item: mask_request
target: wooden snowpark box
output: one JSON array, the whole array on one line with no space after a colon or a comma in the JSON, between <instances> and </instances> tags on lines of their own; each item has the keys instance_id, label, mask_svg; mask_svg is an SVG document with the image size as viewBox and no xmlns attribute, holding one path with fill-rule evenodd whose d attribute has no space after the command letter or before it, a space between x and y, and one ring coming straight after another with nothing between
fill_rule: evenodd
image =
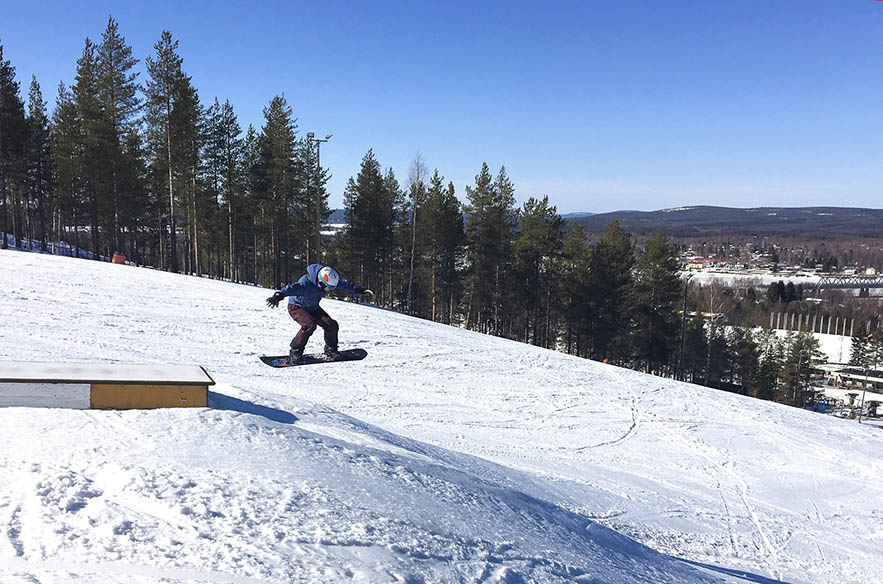
<instances>
[{"instance_id":1,"label":"wooden snowpark box","mask_svg":"<svg viewBox=\"0 0 883 584\"><path fill-rule=\"evenodd\" d=\"M186 365L139 365L125 364L16 362L0 361L0 406L51 407L86 409L146 409L180 407L208 407L208 386L216 383L202 367Z\"/></svg>"}]
</instances>

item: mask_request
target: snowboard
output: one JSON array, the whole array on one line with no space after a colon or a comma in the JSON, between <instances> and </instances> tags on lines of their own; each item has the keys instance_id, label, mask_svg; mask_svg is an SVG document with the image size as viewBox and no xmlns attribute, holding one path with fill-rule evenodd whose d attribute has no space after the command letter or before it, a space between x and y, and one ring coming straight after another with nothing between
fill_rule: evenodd
<instances>
[{"instance_id":1,"label":"snowboard","mask_svg":"<svg viewBox=\"0 0 883 584\"><path fill-rule=\"evenodd\" d=\"M312 364L351 361L364 359L368 354L364 349L357 349L340 350L340 357L333 361L326 357L324 353L310 354L303 354L304 359L302 364L296 365L291 362L288 355L274 356L260 356L260 360L266 364L274 368L293 367Z\"/></svg>"}]
</instances>

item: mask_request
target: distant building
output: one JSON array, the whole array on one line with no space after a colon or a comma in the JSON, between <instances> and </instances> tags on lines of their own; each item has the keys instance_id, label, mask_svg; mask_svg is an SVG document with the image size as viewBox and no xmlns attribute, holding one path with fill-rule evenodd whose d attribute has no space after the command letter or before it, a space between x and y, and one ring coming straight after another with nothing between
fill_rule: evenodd
<instances>
[{"instance_id":1,"label":"distant building","mask_svg":"<svg viewBox=\"0 0 883 584\"><path fill-rule=\"evenodd\" d=\"M816 366L824 375L825 378L837 387L848 388L866 389L870 391L883 392L883 371L879 370L866 370L860 367L831 364Z\"/></svg>"},{"instance_id":2,"label":"distant building","mask_svg":"<svg viewBox=\"0 0 883 584\"><path fill-rule=\"evenodd\" d=\"M708 267L713 267L717 265L717 260L713 258L708 258L694 257L688 259L686 266L688 270L693 271L700 271Z\"/></svg>"}]
</instances>

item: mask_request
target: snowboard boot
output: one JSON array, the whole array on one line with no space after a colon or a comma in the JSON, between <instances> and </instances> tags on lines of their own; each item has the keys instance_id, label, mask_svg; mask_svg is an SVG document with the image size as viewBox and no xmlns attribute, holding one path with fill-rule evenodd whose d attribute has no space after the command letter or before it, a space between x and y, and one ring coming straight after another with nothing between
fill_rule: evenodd
<instances>
[{"instance_id":1,"label":"snowboard boot","mask_svg":"<svg viewBox=\"0 0 883 584\"><path fill-rule=\"evenodd\" d=\"M292 364L296 365L300 365L304 363L303 351L303 347L292 347L289 354L289 358Z\"/></svg>"},{"instance_id":2,"label":"snowboard boot","mask_svg":"<svg viewBox=\"0 0 883 584\"><path fill-rule=\"evenodd\" d=\"M332 347L328 345L325 345L324 350L324 354L326 359L330 361L337 361L341 357L340 353L336 347Z\"/></svg>"}]
</instances>

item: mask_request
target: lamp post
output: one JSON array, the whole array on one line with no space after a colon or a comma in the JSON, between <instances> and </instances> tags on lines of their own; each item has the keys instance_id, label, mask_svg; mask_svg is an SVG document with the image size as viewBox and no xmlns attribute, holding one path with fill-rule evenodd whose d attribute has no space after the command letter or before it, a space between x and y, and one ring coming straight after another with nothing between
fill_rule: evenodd
<instances>
[{"instance_id":1,"label":"lamp post","mask_svg":"<svg viewBox=\"0 0 883 584\"><path fill-rule=\"evenodd\" d=\"M309 142L316 142L317 154L316 177L315 175L317 193L316 194L316 236L315 247L316 257L315 261L318 262L320 258L321 248L321 222L322 224L321 213L322 203L320 177L321 176L320 153L320 149L321 143L329 141L333 135L329 133L324 139L316 138L314 132L308 132L306 135Z\"/></svg>"}]
</instances>

